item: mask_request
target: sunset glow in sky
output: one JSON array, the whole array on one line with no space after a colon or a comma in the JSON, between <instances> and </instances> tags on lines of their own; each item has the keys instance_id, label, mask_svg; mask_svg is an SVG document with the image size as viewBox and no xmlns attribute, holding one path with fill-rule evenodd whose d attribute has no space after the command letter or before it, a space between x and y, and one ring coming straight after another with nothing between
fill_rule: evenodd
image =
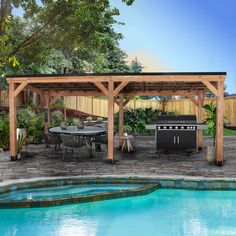
<instances>
[{"instance_id":1,"label":"sunset glow in sky","mask_svg":"<svg viewBox=\"0 0 236 236\"><path fill-rule=\"evenodd\" d=\"M236 0L140 0L136 0L132 6L128 7L120 1L116 0L111 0L112 6L116 6L120 11L120 15L117 19L126 25L117 26L115 29L123 34L124 38L120 43L121 48L128 54L129 60L137 56L145 68L144 71L149 71L156 72L160 71L203 72L227 72L226 89L228 93L236 93Z\"/></svg>"}]
</instances>

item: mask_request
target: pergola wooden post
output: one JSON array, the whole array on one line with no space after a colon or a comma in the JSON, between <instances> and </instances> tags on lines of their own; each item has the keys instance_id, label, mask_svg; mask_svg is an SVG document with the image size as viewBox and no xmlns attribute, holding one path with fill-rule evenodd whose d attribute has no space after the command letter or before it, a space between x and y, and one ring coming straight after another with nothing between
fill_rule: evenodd
<instances>
[{"instance_id":1,"label":"pergola wooden post","mask_svg":"<svg viewBox=\"0 0 236 236\"><path fill-rule=\"evenodd\" d=\"M12 80L9 84L9 108L10 126L10 156L11 160L16 160L17 158L17 146L16 127L16 98L22 90L26 87L28 83L27 81L23 81L19 83L15 84ZM18 86L16 85L19 84Z\"/></svg>"},{"instance_id":2,"label":"pergola wooden post","mask_svg":"<svg viewBox=\"0 0 236 236\"><path fill-rule=\"evenodd\" d=\"M46 112L46 114L44 114L48 117L45 117L46 121L44 126L45 132L46 133L48 133L48 129L50 126L50 94L49 92L45 92L44 97L45 102L45 106L44 108Z\"/></svg>"},{"instance_id":3,"label":"pergola wooden post","mask_svg":"<svg viewBox=\"0 0 236 236\"><path fill-rule=\"evenodd\" d=\"M108 161L112 163L114 162L114 96L113 92L114 88L114 82L113 80L109 80L108 85Z\"/></svg>"},{"instance_id":4,"label":"pergola wooden post","mask_svg":"<svg viewBox=\"0 0 236 236\"><path fill-rule=\"evenodd\" d=\"M17 149L16 131L16 100L14 94L15 89L15 85L14 83L10 83L9 86L9 108L10 126L10 156L11 160L16 160L17 152L16 147Z\"/></svg>"},{"instance_id":5,"label":"pergola wooden post","mask_svg":"<svg viewBox=\"0 0 236 236\"><path fill-rule=\"evenodd\" d=\"M198 123L202 123L203 121L202 114L203 116L203 107L204 97L204 93L203 91L199 91L198 95L197 110L197 119ZM198 132L198 150L201 151L202 149L202 144L203 146L202 141L202 129L199 129Z\"/></svg>"},{"instance_id":6,"label":"pergola wooden post","mask_svg":"<svg viewBox=\"0 0 236 236\"><path fill-rule=\"evenodd\" d=\"M223 164L223 128L224 116L223 118L224 110L224 81L219 81L218 84L218 93L216 101L217 109L217 114L216 133L216 155L217 155L216 159L216 163L218 166L222 166Z\"/></svg>"},{"instance_id":7,"label":"pergola wooden post","mask_svg":"<svg viewBox=\"0 0 236 236\"><path fill-rule=\"evenodd\" d=\"M124 98L123 94L120 94L119 97L119 148L121 148L123 143L122 137L123 135L124 119L124 113L123 109L124 103Z\"/></svg>"}]
</instances>

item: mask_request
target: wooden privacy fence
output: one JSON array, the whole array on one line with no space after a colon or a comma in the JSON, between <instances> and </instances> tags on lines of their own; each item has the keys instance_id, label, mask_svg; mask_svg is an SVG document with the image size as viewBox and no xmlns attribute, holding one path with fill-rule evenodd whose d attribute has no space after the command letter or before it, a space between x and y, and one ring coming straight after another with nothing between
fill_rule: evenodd
<instances>
[{"instance_id":1,"label":"wooden privacy fence","mask_svg":"<svg viewBox=\"0 0 236 236\"><path fill-rule=\"evenodd\" d=\"M65 97L65 102L67 107L73 109L88 113L94 115L104 117L108 117L108 103L107 99L90 97L82 97ZM177 100L172 100L168 102L165 108L166 112L173 112L177 114L196 114L196 106L188 99L179 99ZM235 125L236 123L236 97L225 97L224 102L224 115L228 123ZM141 100L132 100L125 106L132 109L137 108L144 108L161 109L162 107L159 101ZM204 104L211 103L213 99L205 99ZM115 112L118 112L118 107L115 103Z\"/></svg>"},{"instance_id":2,"label":"wooden privacy fence","mask_svg":"<svg viewBox=\"0 0 236 236\"><path fill-rule=\"evenodd\" d=\"M108 117L108 103L107 99L100 98L88 97L76 96L78 97L65 97L65 102L67 107L73 109L77 110L93 115L104 117ZM171 100L166 106L166 111L170 112L174 112L177 114L195 114L196 106L188 99L181 99L177 100ZM231 125L236 125L236 97L224 97L224 115L228 123L233 124ZM161 109L162 106L159 101L141 100L131 100L125 107L132 108L146 108ZM3 106L8 106L8 98L5 96L9 93L6 91L1 91L1 100L5 99ZM17 98L17 105L22 105L21 98ZM210 103L213 99L205 99L204 104ZM118 112L118 107L119 106L115 105L115 112Z\"/></svg>"}]
</instances>

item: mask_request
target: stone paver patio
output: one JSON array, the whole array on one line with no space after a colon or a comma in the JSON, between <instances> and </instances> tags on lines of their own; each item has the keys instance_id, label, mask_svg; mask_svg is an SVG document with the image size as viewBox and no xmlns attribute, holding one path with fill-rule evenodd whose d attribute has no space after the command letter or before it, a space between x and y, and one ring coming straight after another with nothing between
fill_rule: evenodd
<instances>
[{"instance_id":1,"label":"stone paver patio","mask_svg":"<svg viewBox=\"0 0 236 236\"><path fill-rule=\"evenodd\" d=\"M133 154L127 153L115 152L115 159L120 160L113 165L105 163L106 157L106 150L95 153L95 158L91 159L87 158L86 150L82 150L82 152L78 154L78 161L75 163L69 154L68 157L64 162L62 159L62 154L59 152L57 159L53 159L52 150L48 150L47 154L44 153L44 145L29 145L29 151L32 155L32 157L12 162L13 161L0 161L0 180L19 179L24 179L42 177L69 176L84 176L88 175L103 176L108 175L121 176L153 176L185 176L200 177L219 178L223 177L236 178L236 137L234 136L224 137L224 149L225 165L222 167L208 164L206 160L206 147L204 147L202 152L190 154L189 153L181 152L177 153L173 152L166 154L156 154L154 147L154 138L149 136L138 136L136 139L136 150ZM205 137L204 140L204 145L207 145L211 140Z\"/></svg>"}]
</instances>

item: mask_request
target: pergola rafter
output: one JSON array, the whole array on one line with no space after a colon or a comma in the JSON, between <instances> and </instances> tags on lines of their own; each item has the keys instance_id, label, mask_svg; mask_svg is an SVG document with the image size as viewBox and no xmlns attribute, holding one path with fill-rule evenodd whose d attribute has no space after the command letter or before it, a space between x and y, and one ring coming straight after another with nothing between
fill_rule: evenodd
<instances>
[{"instance_id":1,"label":"pergola rafter","mask_svg":"<svg viewBox=\"0 0 236 236\"><path fill-rule=\"evenodd\" d=\"M73 75L46 75L24 76L8 76L9 90L10 124L10 150L11 158L15 160L16 154L16 103L15 98L24 88L39 94L42 100L44 108L48 111L46 130L50 125L50 106L54 104L61 96L108 96L108 160L113 162L114 158L113 150L114 148L114 102L119 106L119 145L121 145L121 138L123 134L123 107L130 101L132 97L137 95L142 96L157 96L180 95L189 97L193 104L197 106L197 112L198 122L202 122L202 107L205 93L209 91L216 95L217 113L217 154L216 161L217 165L223 165L223 113L224 81L227 73L220 72L200 73L146 73L106 74L96 74L92 73ZM202 131L198 130L198 138L199 150L202 146Z\"/></svg>"}]
</instances>

